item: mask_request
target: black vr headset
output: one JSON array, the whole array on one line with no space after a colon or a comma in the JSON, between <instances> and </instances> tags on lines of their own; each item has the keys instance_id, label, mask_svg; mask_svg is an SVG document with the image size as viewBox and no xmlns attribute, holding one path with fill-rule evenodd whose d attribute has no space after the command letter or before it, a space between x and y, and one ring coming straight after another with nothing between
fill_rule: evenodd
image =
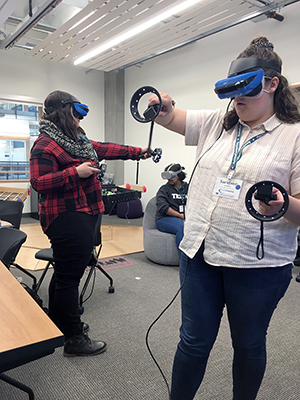
<instances>
[{"instance_id":1,"label":"black vr headset","mask_svg":"<svg viewBox=\"0 0 300 400\"><path fill-rule=\"evenodd\" d=\"M280 73L281 73L281 66L277 63L250 57L248 58L240 58L233 61L230 65L227 78L216 82L214 91L220 99L229 98L233 98L237 96L255 96L261 92L262 88L262 82L264 75L264 69L271 69Z\"/></svg>"},{"instance_id":2,"label":"black vr headset","mask_svg":"<svg viewBox=\"0 0 300 400\"><path fill-rule=\"evenodd\" d=\"M76 98L72 96L66 100L57 103L57 105L44 108L45 113L48 115L54 111L55 109L59 109L64 107L65 105L70 104L72 105L72 109L74 117L80 119L80 120L84 118L87 114L89 111L88 105L80 103Z\"/></svg>"}]
</instances>

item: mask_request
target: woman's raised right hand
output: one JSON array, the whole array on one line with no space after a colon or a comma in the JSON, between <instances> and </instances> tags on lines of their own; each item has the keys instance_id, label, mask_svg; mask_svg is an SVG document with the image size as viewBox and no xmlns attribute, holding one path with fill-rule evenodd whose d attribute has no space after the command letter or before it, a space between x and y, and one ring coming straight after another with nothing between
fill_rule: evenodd
<instances>
[{"instance_id":1,"label":"woman's raised right hand","mask_svg":"<svg viewBox=\"0 0 300 400\"><path fill-rule=\"evenodd\" d=\"M187 111L175 108L175 102L168 94L160 92L162 103L162 108L158 116L156 117L155 122L161 125L170 130L178 133L182 135L186 134L185 133L186 117ZM149 97L148 106L152 106L159 103L159 99L158 99L157 95L153 94Z\"/></svg>"},{"instance_id":2,"label":"woman's raised right hand","mask_svg":"<svg viewBox=\"0 0 300 400\"><path fill-rule=\"evenodd\" d=\"M161 98L162 102L162 107L160 113L159 112L158 118L162 118L166 117L173 112L174 107L175 103L169 95L165 93L160 93ZM153 94L149 97L148 106L152 106L156 104L159 104L159 100L156 94Z\"/></svg>"}]
</instances>

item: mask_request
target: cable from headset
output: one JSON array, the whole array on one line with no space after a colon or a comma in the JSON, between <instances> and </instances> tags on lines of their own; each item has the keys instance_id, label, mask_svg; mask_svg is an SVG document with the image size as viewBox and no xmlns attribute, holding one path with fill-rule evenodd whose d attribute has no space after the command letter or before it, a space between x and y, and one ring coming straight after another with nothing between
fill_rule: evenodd
<instances>
[{"instance_id":1,"label":"cable from headset","mask_svg":"<svg viewBox=\"0 0 300 400\"><path fill-rule=\"evenodd\" d=\"M221 137L224 129L224 125L222 123L222 128L220 133L219 135L213 144L202 154L201 154L199 158L195 164L195 165L192 171L190 179L188 184L190 185L190 183L194 174L195 171L200 161L203 157L215 144ZM226 115L229 109L230 105L234 99L232 98L231 98L228 104L226 109L226 113L225 113Z\"/></svg>"},{"instance_id":2,"label":"cable from headset","mask_svg":"<svg viewBox=\"0 0 300 400\"><path fill-rule=\"evenodd\" d=\"M158 316L151 324L148 329L146 335L146 345L150 355L161 374L167 387L169 397L170 399L170 388L166 378L161 368L155 358L150 348L148 340L150 332L152 328L155 324L169 308L173 303L181 291L184 285L186 278L188 266L188 264L186 261L186 267L184 273L183 279L180 287L172 299L169 303L162 311ZM224 128L223 124L222 127L221 131L219 135L213 144L200 156L195 165L192 171L188 184L189 186L195 171L200 161L203 157L215 144L221 137L224 129ZM230 105L233 100L234 99L230 99L230 101L227 107L226 112L228 111Z\"/></svg>"},{"instance_id":3,"label":"cable from headset","mask_svg":"<svg viewBox=\"0 0 300 400\"><path fill-rule=\"evenodd\" d=\"M222 126L222 129L219 135L213 144L202 154L201 155L195 164L195 165L192 171L191 176L188 183L190 186L190 183L192 179L195 172L196 168L198 165L200 161L203 157L215 144L220 138L223 132L224 128L223 124Z\"/></svg>"},{"instance_id":4,"label":"cable from headset","mask_svg":"<svg viewBox=\"0 0 300 400\"><path fill-rule=\"evenodd\" d=\"M184 285L186 278L188 266L188 264L186 261L186 266L182 282L179 288L174 296L167 306L165 307L157 317L151 324L148 329L146 335L146 345L150 355L152 358L155 364L159 370L167 387L168 393L169 399L170 397L170 388L165 375L164 374L161 368L155 358L150 348L148 340L150 332L152 328L155 324L169 308L174 302L181 291Z\"/></svg>"}]
</instances>

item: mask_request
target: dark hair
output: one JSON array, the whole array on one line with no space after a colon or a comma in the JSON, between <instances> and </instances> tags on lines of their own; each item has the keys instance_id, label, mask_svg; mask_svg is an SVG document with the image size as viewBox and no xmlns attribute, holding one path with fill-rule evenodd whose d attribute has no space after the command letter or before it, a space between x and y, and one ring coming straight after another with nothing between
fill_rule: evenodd
<instances>
[{"instance_id":1,"label":"dark hair","mask_svg":"<svg viewBox=\"0 0 300 400\"><path fill-rule=\"evenodd\" d=\"M185 179L186 175L185 171L184 173L183 171L185 168L186 167L182 166L178 163L173 163L166 166L164 171L175 171L175 172L181 169L182 170L179 174L177 174L178 177L180 181L183 181Z\"/></svg>"},{"instance_id":2,"label":"dark hair","mask_svg":"<svg viewBox=\"0 0 300 400\"><path fill-rule=\"evenodd\" d=\"M72 104L63 104L63 102L69 99L77 100L75 96L63 91L56 90L50 93L46 98L44 102L44 107L43 118L52 122L67 136L73 138L78 139L78 133L82 133L85 134L82 128L78 128L71 112Z\"/></svg>"},{"instance_id":3,"label":"dark hair","mask_svg":"<svg viewBox=\"0 0 300 400\"><path fill-rule=\"evenodd\" d=\"M279 83L274 95L274 108L277 118L286 123L293 123L300 122L300 114L298 108L298 104L289 86L287 79L278 72L267 68L263 68L267 77L278 77ZM282 61L278 54L273 50L274 47L265 36L259 36L254 38L246 49L239 54L237 58L245 58L249 57L258 58L278 64L282 67ZM232 105L230 110L226 112L223 123L224 128L228 130L237 124L239 118L235 110Z\"/></svg>"}]
</instances>

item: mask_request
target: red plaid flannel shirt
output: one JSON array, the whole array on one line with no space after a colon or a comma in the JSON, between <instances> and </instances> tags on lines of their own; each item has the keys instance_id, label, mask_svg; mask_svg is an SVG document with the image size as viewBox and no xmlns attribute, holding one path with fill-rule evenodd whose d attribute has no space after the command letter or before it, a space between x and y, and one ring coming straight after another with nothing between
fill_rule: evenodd
<instances>
[{"instance_id":1,"label":"red plaid flannel shirt","mask_svg":"<svg viewBox=\"0 0 300 400\"><path fill-rule=\"evenodd\" d=\"M76 167L87 160L71 155L61 147L45 133L41 133L35 142L31 150L30 165L30 182L33 188L40 194L39 203L39 211L40 221L43 231L46 231L50 225L59 214L66 212L77 211L95 215L104 212L104 205L102 199L101 185L95 173L88 178L79 178ZM129 159L136 160L142 149L139 147L134 147L110 143L104 143L91 141L100 161L104 159L108 160L117 159ZM93 160L91 163L96 164Z\"/></svg>"}]
</instances>

